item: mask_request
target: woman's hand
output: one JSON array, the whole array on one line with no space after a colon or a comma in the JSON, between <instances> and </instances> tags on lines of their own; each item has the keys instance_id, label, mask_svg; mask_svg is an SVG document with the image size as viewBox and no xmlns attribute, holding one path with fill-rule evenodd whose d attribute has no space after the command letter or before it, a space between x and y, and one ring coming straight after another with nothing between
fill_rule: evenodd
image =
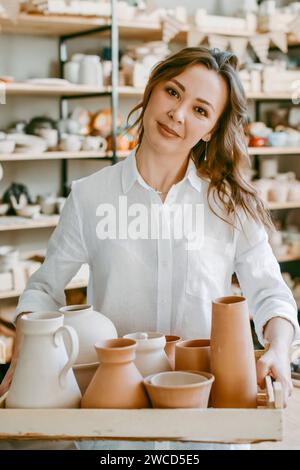
<instances>
[{"instance_id":1,"label":"woman's hand","mask_svg":"<svg viewBox=\"0 0 300 470\"><path fill-rule=\"evenodd\" d=\"M21 332L20 326L20 322L19 321L22 315L23 315L31 312L24 312L20 314L19 314L16 320L16 333L13 352L10 366L6 373L6 374L0 385L0 397L2 397L8 390L10 386L16 367L19 355L21 349L23 336Z\"/></svg>"},{"instance_id":2,"label":"woman's hand","mask_svg":"<svg viewBox=\"0 0 300 470\"><path fill-rule=\"evenodd\" d=\"M286 407L288 398L291 395L293 387L291 377L289 350L285 344L277 344L275 345L271 345L267 352L261 356L261 357L257 362L257 382L261 388L265 388L265 377L269 375L281 383L283 391L283 399L284 407Z\"/></svg>"},{"instance_id":3,"label":"woman's hand","mask_svg":"<svg viewBox=\"0 0 300 470\"><path fill-rule=\"evenodd\" d=\"M10 366L7 371L5 376L0 385L0 397L2 397L8 390L10 386L13 376L16 366L17 362L17 358L13 358L11 362Z\"/></svg>"}]
</instances>

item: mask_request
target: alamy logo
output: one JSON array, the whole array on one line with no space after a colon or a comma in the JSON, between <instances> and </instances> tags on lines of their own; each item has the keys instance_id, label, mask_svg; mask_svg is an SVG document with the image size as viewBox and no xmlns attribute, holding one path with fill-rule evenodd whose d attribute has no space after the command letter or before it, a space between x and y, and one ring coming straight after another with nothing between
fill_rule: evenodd
<instances>
[{"instance_id":1,"label":"alamy logo","mask_svg":"<svg viewBox=\"0 0 300 470\"><path fill-rule=\"evenodd\" d=\"M204 233L204 208L203 204L174 204L171 206L164 204L152 204L150 207L140 203L128 204L127 196L119 196L118 206L108 203L101 204L97 207L96 214L99 219L96 228L97 237L102 240L109 239L114 240L118 239L123 240L129 239L134 240L161 239L168 240L172 239L177 240L186 240L186 250L194 250L198 249L202 246Z\"/></svg>"}]
</instances>

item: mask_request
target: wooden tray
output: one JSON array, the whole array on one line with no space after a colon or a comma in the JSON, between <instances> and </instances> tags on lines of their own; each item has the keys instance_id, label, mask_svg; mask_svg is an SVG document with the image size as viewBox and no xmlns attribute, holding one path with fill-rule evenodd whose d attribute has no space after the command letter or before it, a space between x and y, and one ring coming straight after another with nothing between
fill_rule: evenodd
<instances>
[{"instance_id":1,"label":"wooden tray","mask_svg":"<svg viewBox=\"0 0 300 470\"><path fill-rule=\"evenodd\" d=\"M283 409L281 384L277 382L272 383L269 376L266 381L266 390L258 393L258 408L254 409L143 409L136 410L102 409L5 409L5 394L0 400L0 439L27 439L72 440L114 439L129 440L184 441L230 443L249 443L265 441L277 441L283 439Z\"/></svg>"}]
</instances>

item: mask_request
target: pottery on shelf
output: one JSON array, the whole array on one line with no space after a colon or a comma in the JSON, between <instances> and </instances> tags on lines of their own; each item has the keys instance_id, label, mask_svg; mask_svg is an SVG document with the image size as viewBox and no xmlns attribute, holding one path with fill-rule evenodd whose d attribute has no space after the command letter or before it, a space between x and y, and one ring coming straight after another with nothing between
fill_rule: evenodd
<instances>
[{"instance_id":1,"label":"pottery on shelf","mask_svg":"<svg viewBox=\"0 0 300 470\"><path fill-rule=\"evenodd\" d=\"M134 363L136 347L136 341L124 338L119 338L100 342L95 346L100 364L85 393L82 399L81 408L103 408L122 409L147 408L151 406L143 383L143 378Z\"/></svg>"},{"instance_id":2,"label":"pottery on shelf","mask_svg":"<svg viewBox=\"0 0 300 470\"><path fill-rule=\"evenodd\" d=\"M218 408L255 408L257 395L257 383L254 348L252 339L248 307L246 298L239 296L230 296L216 299L212 304L211 356L211 371L215 378L215 382L212 389L212 406Z\"/></svg>"},{"instance_id":3,"label":"pottery on shelf","mask_svg":"<svg viewBox=\"0 0 300 470\"><path fill-rule=\"evenodd\" d=\"M63 315L56 312L41 312L23 315L20 320L21 330L24 336L22 346L17 364L6 401L6 408L77 408L80 404L81 394L72 369L78 353L78 338L75 330L68 326L63 326ZM70 339L71 350L68 357L63 339L63 335L68 335Z\"/></svg>"},{"instance_id":4,"label":"pottery on shelf","mask_svg":"<svg viewBox=\"0 0 300 470\"><path fill-rule=\"evenodd\" d=\"M113 339L118 337L117 331L111 320L104 315L94 310L92 305L84 304L86 305L73 305L60 308L60 313L64 314L64 324L71 326L76 330L79 341L79 351L76 364L88 364L98 362L98 357L94 347L97 342L108 339ZM68 338L66 338L66 345L68 351L69 349Z\"/></svg>"},{"instance_id":5,"label":"pottery on shelf","mask_svg":"<svg viewBox=\"0 0 300 470\"><path fill-rule=\"evenodd\" d=\"M173 335L165 335L166 340L165 351L168 357L172 370L176 369L175 368L175 352L176 344L183 339L179 336Z\"/></svg>"},{"instance_id":6,"label":"pottery on shelf","mask_svg":"<svg viewBox=\"0 0 300 470\"><path fill-rule=\"evenodd\" d=\"M166 338L162 333L156 332L138 332L124 335L124 338L129 338L134 340L137 342L137 346L135 364L140 372L145 377L155 373L172 370L170 362L164 349L166 345Z\"/></svg>"},{"instance_id":7,"label":"pottery on shelf","mask_svg":"<svg viewBox=\"0 0 300 470\"><path fill-rule=\"evenodd\" d=\"M16 209L16 214L21 217L26 217L33 218L39 215L40 214L41 206L38 204L34 204L32 205L28 205L22 208Z\"/></svg>"},{"instance_id":8,"label":"pottery on shelf","mask_svg":"<svg viewBox=\"0 0 300 470\"><path fill-rule=\"evenodd\" d=\"M214 381L214 378L212 374L206 372L190 371L188 373L172 371L172 372L148 376L143 380L153 408L207 408L212 385ZM156 377L161 376L160 380ZM157 381L155 384L155 376Z\"/></svg>"},{"instance_id":9,"label":"pottery on shelf","mask_svg":"<svg viewBox=\"0 0 300 470\"><path fill-rule=\"evenodd\" d=\"M203 371L210 372L211 368L210 361L210 339L194 339L190 340L181 341L176 344L175 355L175 370L188 370Z\"/></svg>"}]
</instances>

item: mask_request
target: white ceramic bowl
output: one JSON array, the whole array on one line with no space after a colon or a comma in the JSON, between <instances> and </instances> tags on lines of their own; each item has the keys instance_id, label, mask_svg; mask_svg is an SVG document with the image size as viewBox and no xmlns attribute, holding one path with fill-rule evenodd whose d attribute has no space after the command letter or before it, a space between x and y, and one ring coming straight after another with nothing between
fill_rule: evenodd
<instances>
[{"instance_id":1,"label":"white ceramic bowl","mask_svg":"<svg viewBox=\"0 0 300 470\"><path fill-rule=\"evenodd\" d=\"M5 203L0 203L0 216L3 215L5 215L7 212L9 208L9 204Z\"/></svg>"},{"instance_id":2,"label":"white ceramic bowl","mask_svg":"<svg viewBox=\"0 0 300 470\"><path fill-rule=\"evenodd\" d=\"M190 372L180 371L173 371L171 372L164 372L153 375L150 380L151 384L159 386L174 387L178 386L179 387L193 385L201 383L208 379L204 376Z\"/></svg>"},{"instance_id":3,"label":"white ceramic bowl","mask_svg":"<svg viewBox=\"0 0 300 470\"><path fill-rule=\"evenodd\" d=\"M14 152L15 148L15 142L11 140L6 139L4 140L0 140L0 154L10 154Z\"/></svg>"},{"instance_id":4,"label":"white ceramic bowl","mask_svg":"<svg viewBox=\"0 0 300 470\"><path fill-rule=\"evenodd\" d=\"M28 205L24 207L24 208L16 210L17 215L23 217L33 217L40 213L41 207L40 205Z\"/></svg>"}]
</instances>

